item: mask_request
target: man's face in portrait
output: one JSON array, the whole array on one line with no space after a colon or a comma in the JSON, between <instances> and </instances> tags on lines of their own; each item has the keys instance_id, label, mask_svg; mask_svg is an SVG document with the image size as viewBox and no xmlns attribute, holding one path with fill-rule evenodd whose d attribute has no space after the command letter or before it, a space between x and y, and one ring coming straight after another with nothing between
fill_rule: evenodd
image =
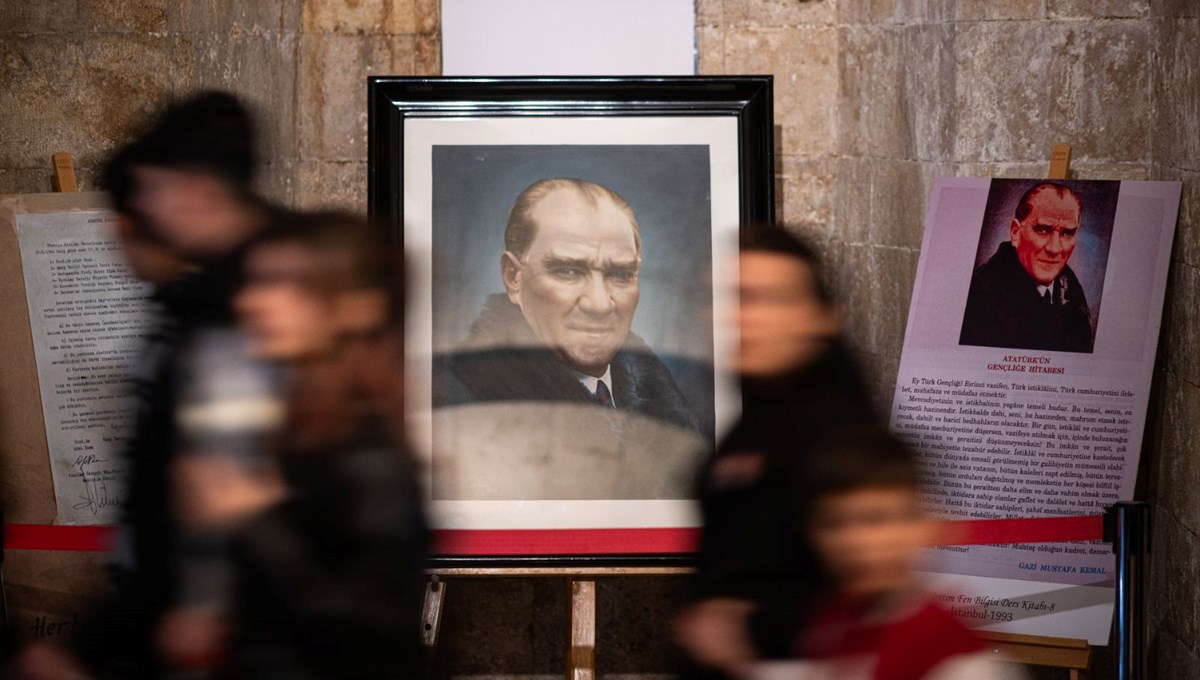
<instances>
[{"instance_id":1,"label":"man's face in portrait","mask_svg":"<svg viewBox=\"0 0 1200 680\"><path fill-rule=\"evenodd\" d=\"M525 319L539 339L575 370L597 377L601 376L626 340L639 299L638 274L640 253L628 215L608 198L591 199L574 189L562 188L548 194L534 207L531 215L537 231L526 253L519 257L507 251L502 258L502 273L510 301L519 306Z\"/></svg>"},{"instance_id":2,"label":"man's face in portrait","mask_svg":"<svg viewBox=\"0 0 1200 680\"><path fill-rule=\"evenodd\" d=\"M1029 201L1031 210L1024 220L1013 219L1011 225L1011 242L1024 269L1039 284L1050 285L1061 273L1075 249L1077 233L1080 225L1080 206L1076 198L1069 192L1060 193L1051 188L1036 193Z\"/></svg>"}]
</instances>

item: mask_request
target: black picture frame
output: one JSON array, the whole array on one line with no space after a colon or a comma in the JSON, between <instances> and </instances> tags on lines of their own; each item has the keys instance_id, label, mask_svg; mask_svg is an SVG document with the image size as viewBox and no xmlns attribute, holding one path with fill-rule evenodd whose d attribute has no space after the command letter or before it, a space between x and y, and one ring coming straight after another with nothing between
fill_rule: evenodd
<instances>
[{"instance_id":1,"label":"black picture frame","mask_svg":"<svg viewBox=\"0 0 1200 680\"><path fill-rule=\"evenodd\" d=\"M569 118L709 117L736 120L738 221L741 234L750 225L771 223L774 219L774 134L772 76L633 77L440 78L379 76L368 79L368 209L372 221L389 232L398 244L405 245L405 195L410 179L405 176L405 126L420 119ZM435 565L542 566L660 565L687 562L689 552L680 546L693 545L696 531L690 530L648 550L620 550L579 548L579 540L570 540L571 549L557 549L552 539L544 550L527 547L515 551L462 549L436 551ZM440 546L446 534L464 530L438 531Z\"/></svg>"},{"instance_id":2,"label":"black picture frame","mask_svg":"<svg viewBox=\"0 0 1200 680\"><path fill-rule=\"evenodd\" d=\"M403 131L406 120L416 117L457 116L644 116L665 115L737 117L739 130L741 218L743 226L774 222L774 148L773 79L771 75L753 76L590 78L545 77L533 78L369 77L368 82L368 210L372 221L385 226L402 244L403 192Z\"/></svg>"}]
</instances>

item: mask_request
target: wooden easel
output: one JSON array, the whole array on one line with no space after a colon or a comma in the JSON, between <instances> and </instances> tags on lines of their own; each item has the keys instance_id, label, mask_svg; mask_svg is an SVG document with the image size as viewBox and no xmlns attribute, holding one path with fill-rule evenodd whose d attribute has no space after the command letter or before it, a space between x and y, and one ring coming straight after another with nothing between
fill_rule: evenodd
<instances>
[{"instance_id":1,"label":"wooden easel","mask_svg":"<svg viewBox=\"0 0 1200 680\"><path fill-rule=\"evenodd\" d=\"M567 635L566 680L595 680L595 646L596 578L610 576L659 576L692 574L694 569L683 567L623 568L619 567L575 568L479 568L428 569L430 580L427 584L422 615L422 640L429 659L434 658L440 630L448 578L523 577L560 577L569 591L569 621ZM986 632L980 635L990 646L993 652L1017 663L1069 669L1071 680L1086 680L1090 667L1092 650L1087 640ZM1071 148L1065 144L1053 145L1048 179L1066 179L1069 171Z\"/></svg>"},{"instance_id":2,"label":"wooden easel","mask_svg":"<svg viewBox=\"0 0 1200 680\"><path fill-rule=\"evenodd\" d=\"M54 170L53 179L53 187L55 192L78 192L78 186L74 170L71 154L67 152L57 152L52 155L52 162Z\"/></svg>"},{"instance_id":3,"label":"wooden easel","mask_svg":"<svg viewBox=\"0 0 1200 680\"><path fill-rule=\"evenodd\" d=\"M623 576L675 576L692 574L695 570L685 567L666 567L526 568L451 568L426 570L431 579L427 582L422 615L422 642L431 667L436 653L445 601L447 579L501 577L536 577L561 578L569 591L569 611L567 637L566 680L595 680L596 600L596 577ZM979 635L995 654L1004 656L1006 660L1029 665L1068 669L1070 680L1087 680L1092 651L1087 640L1001 633L984 632Z\"/></svg>"},{"instance_id":4,"label":"wooden easel","mask_svg":"<svg viewBox=\"0 0 1200 680\"><path fill-rule=\"evenodd\" d=\"M1028 665L1069 669L1069 680L1087 680L1090 668L1092 649L1087 640L990 632L979 632L980 637L987 643L994 654L1003 655L1008 660Z\"/></svg>"},{"instance_id":5,"label":"wooden easel","mask_svg":"<svg viewBox=\"0 0 1200 680\"><path fill-rule=\"evenodd\" d=\"M1014 661L1030 665L1064 668L1069 670L1071 680L1086 680L1091 662L1092 648L1086 640L1000 633L985 632L980 635L991 647L994 653L1001 654ZM1070 166L1071 148L1068 144L1055 144L1052 149L1047 179L1067 180Z\"/></svg>"},{"instance_id":6,"label":"wooden easel","mask_svg":"<svg viewBox=\"0 0 1200 680\"><path fill-rule=\"evenodd\" d=\"M1071 147L1066 144L1055 144L1052 149L1049 169L1047 175L1047 179L1054 179L1063 180L1067 179L1070 165L1071 151Z\"/></svg>"},{"instance_id":7,"label":"wooden easel","mask_svg":"<svg viewBox=\"0 0 1200 680\"><path fill-rule=\"evenodd\" d=\"M667 576L692 574L694 570L687 567L480 567L476 568L444 568L427 570L430 579L426 586L422 617L422 641L431 664L435 656L444 608L447 579L465 578L530 577L562 579L569 592L569 608L565 675L568 680L593 680L597 677L595 672L596 608L596 577L627 576Z\"/></svg>"}]
</instances>

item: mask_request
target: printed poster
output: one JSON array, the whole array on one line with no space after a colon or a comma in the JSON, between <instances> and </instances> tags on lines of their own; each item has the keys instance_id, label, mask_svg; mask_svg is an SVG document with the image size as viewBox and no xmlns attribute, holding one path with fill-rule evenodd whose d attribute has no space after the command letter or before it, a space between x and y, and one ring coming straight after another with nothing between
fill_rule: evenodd
<instances>
[{"instance_id":1,"label":"printed poster","mask_svg":"<svg viewBox=\"0 0 1200 680\"><path fill-rule=\"evenodd\" d=\"M1119 500L1132 500L1181 188L1178 182L942 178L934 183L891 414L891 429L919 450L924 462L930 510L950 520L1095 515ZM954 612L985 630L1084 639L1103 645L1108 641L1113 609L1114 557L1109 544L1097 542L931 548L927 568Z\"/></svg>"},{"instance_id":2,"label":"printed poster","mask_svg":"<svg viewBox=\"0 0 1200 680\"><path fill-rule=\"evenodd\" d=\"M132 275L112 228L117 216L108 211L94 210L17 215L16 224L57 509L56 524L115 524L125 491L124 442L132 431L136 404L130 384L135 368L144 358L139 355L151 318L146 299L151 289Z\"/></svg>"}]
</instances>

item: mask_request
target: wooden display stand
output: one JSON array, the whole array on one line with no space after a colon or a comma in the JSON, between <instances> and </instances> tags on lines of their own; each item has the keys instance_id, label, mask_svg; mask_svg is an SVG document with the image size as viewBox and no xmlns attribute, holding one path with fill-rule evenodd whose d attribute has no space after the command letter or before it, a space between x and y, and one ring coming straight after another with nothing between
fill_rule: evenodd
<instances>
[{"instance_id":1,"label":"wooden display stand","mask_svg":"<svg viewBox=\"0 0 1200 680\"><path fill-rule=\"evenodd\" d=\"M444 608L447 579L460 578L490 578L541 577L562 579L569 592L566 668L565 672L567 680L593 680L597 677L595 672L596 608L596 577L631 576L672 576L693 574L694 570L687 567L484 567L469 568L427 569L430 576L426 589L422 615L422 640L431 666L435 655Z\"/></svg>"},{"instance_id":2,"label":"wooden display stand","mask_svg":"<svg viewBox=\"0 0 1200 680\"><path fill-rule=\"evenodd\" d=\"M989 632L980 632L980 636L989 646L994 654L1002 655L1008 660L1027 665L1069 669L1069 680L1087 680L1091 662L1092 648L1086 640Z\"/></svg>"},{"instance_id":3,"label":"wooden display stand","mask_svg":"<svg viewBox=\"0 0 1200 680\"><path fill-rule=\"evenodd\" d=\"M70 153L60 152L52 155L52 181L57 193L0 196L0 315L5 321L0 327L0 410L0 496L5 521L17 524L50 525L56 520L56 505L19 246L15 229L16 215L107 209L107 196L96 192L79 192ZM0 556L0 633L9 626L32 638L57 638L73 631L107 591L103 553L38 550L19 550Z\"/></svg>"},{"instance_id":4,"label":"wooden display stand","mask_svg":"<svg viewBox=\"0 0 1200 680\"><path fill-rule=\"evenodd\" d=\"M694 569L683 567L507 568L480 567L476 568L447 568L426 570L431 579L427 582L422 614L422 641L432 670L445 606L447 579L462 578L560 577L569 591L569 605L566 664L565 673L567 680L595 680L596 600L596 577L629 576L678 576L694 574ZM982 632L980 636L996 655L1003 655L1005 660L1028 665L1068 669L1070 680L1087 680L1091 662L1091 646L1084 640L1000 633Z\"/></svg>"}]
</instances>

